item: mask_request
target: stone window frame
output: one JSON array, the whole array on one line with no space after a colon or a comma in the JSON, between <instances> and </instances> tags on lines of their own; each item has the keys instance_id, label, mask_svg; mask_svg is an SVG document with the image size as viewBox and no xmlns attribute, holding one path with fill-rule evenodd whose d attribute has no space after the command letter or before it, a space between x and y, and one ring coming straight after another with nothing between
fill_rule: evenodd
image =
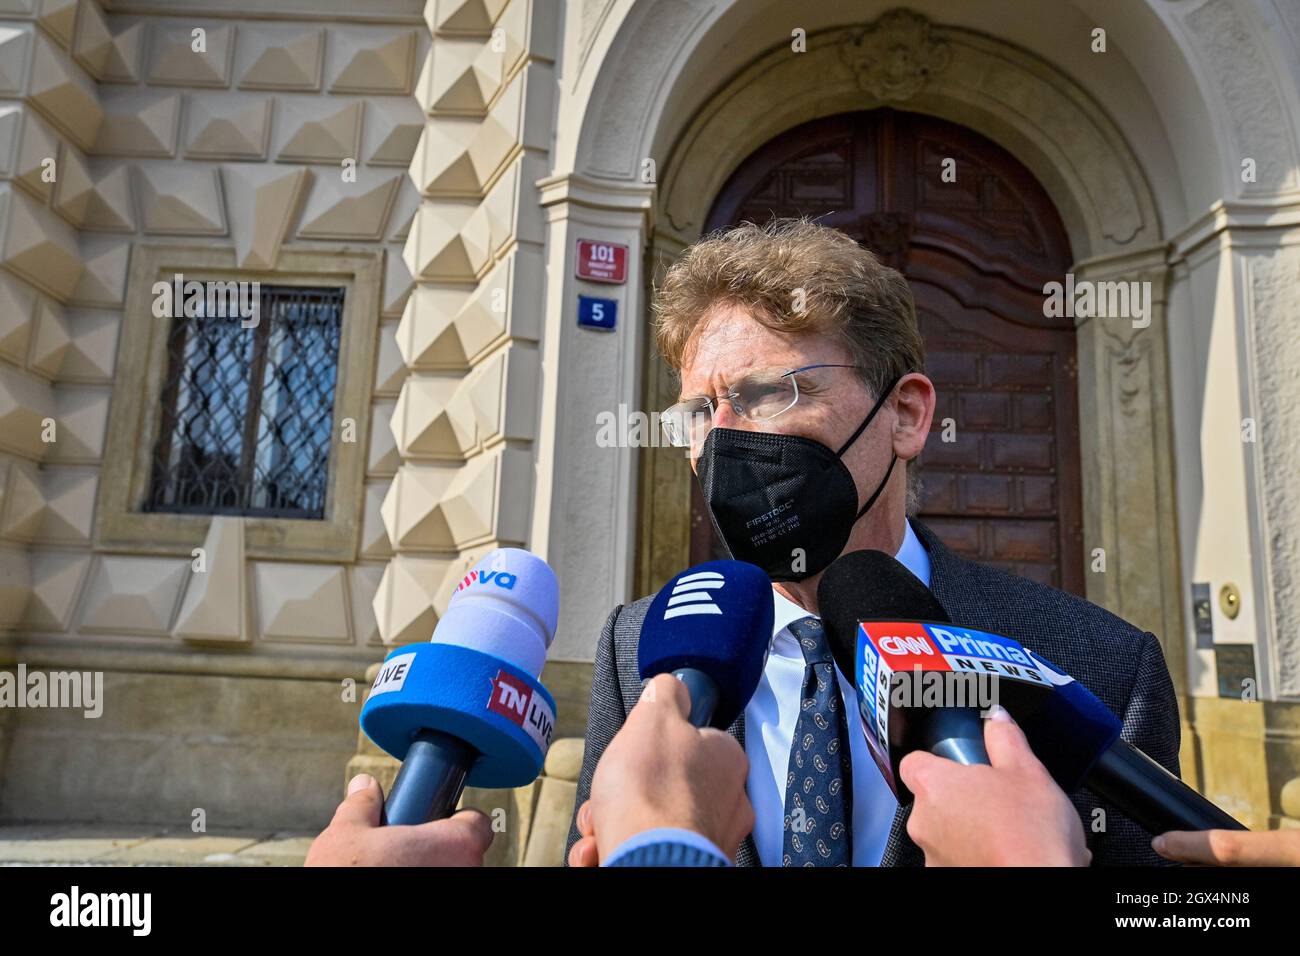
<instances>
[{"instance_id":1,"label":"stone window frame","mask_svg":"<svg viewBox=\"0 0 1300 956\"><path fill-rule=\"evenodd\" d=\"M335 441L331 447L325 518L244 517L246 552L251 559L356 560L364 506L364 484L374 368L378 343L382 250L283 249L272 271L239 268L233 249L178 245L137 245L133 252L97 499L93 542L96 551L188 555L203 544L212 515L144 511L166 370L170 321L153 316L153 284L181 273L186 280L257 281L274 284L344 288L344 298L334 408L334 435L339 437L344 419L355 421L355 442Z\"/></svg>"}]
</instances>

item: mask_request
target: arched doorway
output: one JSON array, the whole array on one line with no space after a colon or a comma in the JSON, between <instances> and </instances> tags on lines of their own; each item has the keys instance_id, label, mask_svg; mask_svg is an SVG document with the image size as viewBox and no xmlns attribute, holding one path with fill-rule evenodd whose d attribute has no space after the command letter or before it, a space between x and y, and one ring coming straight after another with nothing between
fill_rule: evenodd
<instances>
[{"instance_id":1,"label":"arched doorway","mask_svg":"<svg viewBox=\"0 0 1300 956\"><path fill-rule=\"evenodd\" d=\"M883 109L818 119L789 130L758 149L742 163L720 190L704 231L743 221L804 214L852 235L906 275L912 286L927 350L927 370L939 393L934 427L922 459L925 491L919 517L958 553L1076 593L1084 593L1076 345L1072 319L1043 316L1043 283L1063 280L1073 258L1060 215L1035 177L1006 150L964 127L929 116ZM705 560L719 551L697 486L692 489L691 562Z\"/></svg>"}]
</instances>

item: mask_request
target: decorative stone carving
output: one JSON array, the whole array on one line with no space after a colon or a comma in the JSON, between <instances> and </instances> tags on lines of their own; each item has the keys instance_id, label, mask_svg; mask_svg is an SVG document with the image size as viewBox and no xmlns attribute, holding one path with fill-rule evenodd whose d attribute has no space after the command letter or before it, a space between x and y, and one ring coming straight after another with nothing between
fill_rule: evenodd
<instances>
[{"instance_id":1,"label":"decorative stone carving","mask_svg":"<svg viewBox=\"0 0 1300 956\"><path fill-rule=\"evenodd\" d=\"M246 89L313 91L320 89L325 35L321 27L302 29L295 27L260 27L255 31L246 31L238 51L241 61L247 64L239 69L238 87Z\"/></svg>"},{"instance_id":2,"label":"decorative stone carving","mask_svg":"<svg viewBox=\"0 0 1300 956\"><path fill-rule=\"evenodd\" d=\"M235 241L238 264L244 268L273 269L278 258L280 247L292 224L308 181L309 170L233 164L222 167L222 174L225 181L232 235Z\"/></svg>"},{"instance_id":3,"label":"decorative stone carving","mask_svg":"<svg viewBox=\"0 0 1300 956\"><path fill-rule=\"evenodd\" d=\"M1289 112L1277 87L1267 52L1256 38L1247 21L1230 0L1212 0L1187 14L1186 22L1213 77L1217 91L1224 104L1223 117L1232 131L1235 148L1227 155L1232 173L1228 180L1242 193L1275 193L1293 189L1300 185L1300 160L1297 156L1295 133L1286 119ZM1244 155L1256 159L1256 182L1241 183L1239 162Z\"/></svg>"},{"instance_id":4,"label":"decorative stone carving","mask_svg":"<svg viewBox=\"0 0 1300 956\"><path fill-rule=\"evenodd\" d=\"M102 455L111 388L61 385L53 390L55 415L58 424L57 441L52 442L47 457L48 461L96 463Z\"/></svg>"},{"instance_id":5,"label":"decorative stone carving","mask_svg":"<svg viewBox=\"0 0 1300 956\"><path fill-rule=\"evenodd\" d=\"M931 25L924 17L900 8L884 14L868 29L856 37L846 39L841 47L841 54L863 90L886 102L901 102L910 99L927 83L931 76L943 70L949 64L951 53L948 44L931 36Z\"/></svg>"},{"instance_id":6,"label":"decorative stone carving","mask_svg":"<svg viewBox=\"0 0 1300 956\"><path fill-rule=\"evenodd\" d=\"M7 274L0 273L0 354L19 366L25 362L32 327L36 295L26 284Z\"/></svg>"},{"instance_id":7,"label":"decorative stone carving","mask_svg":"<svg viewBox=\"0 0 1300 956\"><path fill-rule=\"evenodd\" d=\"M31 46L31 30L18 27L0 26L0 94L8 96L19 96L23 93L28 54Z\"/></svg>"},{"instance_id":8,"label":"decorative stone carving","mask_svg":"<svg viewBox=\"0 0 1300 956\"><path fill-rule=\"evenodd\" d=\"M526 520L531 484L531 453L522 449L500 448L476 457L459 467L427 466L405 463L397 474L382 507L384 523L395 546L404 550L421 549L458 552L488 540L524 542L527 534Z\"/></svg>"},{"instance_id":9,"label":"decorative stone carving","mask_svg":"<svg viewBox=\"0 0 1300 956\"><path fill-rule=\"evenodd\" d=\"M30 367L43 376L53 379L58 377L69 349L71 338L62 308L52 301L43 299L37 305L36 335L32 348Z\"/></svg>"},{"instance_id":10,"label":"decorative stone carving","mask_svg":"<svg viewBox=\"0 0 1300 956\"><path fill-rule=\"evenodd\" d=\"M426 6L425 16L431 30L438 32L480 34L489 32L510 0L439 0Z\"/></svg>"},{"instance_id":11,"label":"decorative stone carving","mask_svg":"<svg viewBox=\"0 0 1300 956\"><path fill-rule=\"evenodd\" d=\"M366 472L367 476L392 476L402 462L396 448L396 443L389 424L395 408L395 401L377 401L372 405L369 434L370 441Z\"/></svg>"},{"instance_id":12,"label":"decorative stone carving","mask_svg":"<svg viewBox=\"0 0 1300 956\"><path fill-rule=\"evenodd\" d=\"M415 61L417 33L412 30L397 31L356 27L338 27L330 33L331 54L330 62L340 65L329 85L330 93L353 93L367 95L401 95L410 94Z\"/></svg>"},{"instance_id":13,"label":"decorative stone carving","mask_svg":"<svg viewBox=\"0 0 1300 956\"><path fill-rule=\"evenodd\" d=\"M414 277L432 280L471 282L488 266L491 238L491 226L485 205L422 203L415 216L402 253L408 269Z\"/></svg>"},{"instance_id":14,"label":"decorative stone carving","mask_svg":"<svg viewBox=\"0 0 1300 956\"><path fill-rule=\"evenodd\" d=\"M399 396L391 424L402 459L425 458L462 461L477 443L477 423L464 381L458 376L417 375L407 379Z\"/></svg>"},{"instance_id":15,"label":"decorative stone carving","mask_svg":"<svg viewBox=\"0 0 1300 956\"><path fill-rule=\"evenodd\" d=\"M69 301L75 304L94 306L120 306L125 296L126 272L131 253L132 243L129 237L105 235L86 232L81 235L80 248L83 268Z\"/></svg>"},{"instance_id":16,"label":"decorative stone carving","mask_svg":"<svg viewBox=\"0 0 1300 956\"><path fill-rule=\"evenodd\" d=\"M104 555L97 557L91 571L81 609L78 631L94 633L129 633L153 636L166 636L184 584L191 571L189 563L182 559L141 558L132 556Z\"/></svg>"},{"instance_id":17,"label":"decorative stone carving","mask_svg":"<svg viewBox=\"0 0 1300 956\"><path fill-rule=\"evenodd\" d=\"M175 93L159 96L153 92L139 93L131 91L119 96L106 97L108 115L96 140L94 152L103 155L110 155L169 158L176 153L181 105L181 96Z\"/></svg>"},{"instance_id":18,"label":"decorative stone carving","mask_svg":"<svg viewBox=\"0 0 1300 956\"><path fill-rule=\"evenodd\" d=\"M45 209L39 206L25 194L0 186L0 263L40 289L63 301L71 299L84 268L74 229Z\"/></svg>"},{"instance_id":19,"label":"decorative stone carving","mask_svg":"<svg viewBox=\"0 0 1300 956\"><path fill-rule=\"evenodd\" d=\"M63 631L68 628L72 610L90 562L90 555L81 553L57 551L31 554L31 595L27 604L22 622L23 626L37 630Z\"/></svg>"},{"instance_id":20,"label":"decorative stone carving","mask_svg":"<svg viewBox=\"0 0 1300 956\"><path fill-rule=\"evenodd\" d=\"M187 142L185 155L189 158L236 160L265 160L269 147L271 110L271 99L220 101L215 96L191 97L187 118Z\"/></svg>"},{"instance_id":21,"label":"decorative stone carving","mask_svg":"<svg viewBox=\"0 0 1300 956\"><path fill-rule=\"evenodd\" d=\"M191 641L231 643L246 643L252 638L249 620L249 600L245 565L244 524L240 517L213 516L202 548L205 571L194 571L192 563L182 605L171 634L178 638Z\"/></svg>"},{"instance_id":22,"label":"decorative stone carving","mask_svg":"<svg viewBox=\"0 0 1300 956\"><path fill-rule=\"evenodd\" d=\"M37 19L38 23L60 43L66 49L71 43L79 0L42 0Z\"/></svg>"},{"instance_id":23,"label":"decorative stone carving","mask_svg":"<svg viewBox=\"0 0 1300 956\"><path fill-rule=\"evenodd\" d=\"M10 547L0 547L0 628L10 629L23 619L30 596L31 583L29 557L25 551Z\"/></svg>"},{"instance_id":24,"label":"decorative stone carving","mask_svg":"<svg viewBox=\"0 0 1300 956\"><path fill-rule=\"evenodd\" d=\"M95 143L104 115L99 103L94 83L68 58L67 54L37 33L34 43L27 98L52 124L83 149L88 149ZM3 31L0 31L0 63L5 59Z\"/></svg>"},{"instance_id":25,"label":"decorative stone carving","mask_svg":"<svg viewBox=\"0 0 1300 956\"><path fill-rule=\"evenodd\" d=\"M399 250L390 248L385 255L385 269L383 291L381 302L381 314L385 316L401 317L414 285L412 279Z\"/></svg>"},{"instance_id":26,"label":"decorative stone carving","mask_svg":"<svg viewBox=\"0 0 1300 956\"><path fill-rule=\"evenodd\" d=\"M144 21L135 22L114 36L97 3L82 3L81 17L72 50L74 59L100 82L136 83L138 79L138 65Z\"/></svg>"},{"instance_id":27,"label":"decorative stone carving","mask_svg":"<svg viewBox=\"0 0 1300 956\"><path fill-rule=\"evenodd\" d=\"M137 187L140 198L141 224L146 233L168 235L202 235L221 236L227 233L220 183L216 170L204 166L179 164L162 164L137 168Z\"/></svg>"},{"instance_id":28,"label":"decorative stone carving","mask_svg":"<svg viewBox=\"0 0 1300 956\"><path fill-rule=\"evenodd\" d=\"M151 61L146 80L153 85L172 85L210 87L227 87L231 77L231 65L236 28L228 25L224 26L205 25L199 28L187 20L182 26L167 26L155 21L151 46ZM197 28L204 30L206 34L203 52L195 51L193 31Z\"/></svg>"},{"instance_id":29,"label":"decorative stone carving","mask_svg":"<svg viewBox=\"0 0 1300 956\"><path fill-rule=\"evenodd\" d=\"M77 309L68 311L65 317L65 325L71 337L58 374L60 380L67 382L110 382L113 376L121 316L117 311L94 309Z\"/></svg>"},{"instance_id":30,"label":"decorative stone carving","mask_svg":"<svg viewBox=\"0 0 1300 956\"><path fill-rule=\"evenodd\" d=\"M366 123L370 131L367 140L373 144L366 163L373 166L398 166L404 170L408 168L425 124L425 120L418 107L407 98L373 98L368 104Z\"/></svg>"},{"instance_id":31,"label":"decorative stone carving","mask_svg":"<svg viewBox=\"0 0 1300 956\"><path fill-rule=\"evenodd\" d=\"M341 565L295 564L276 562L255 562L252 568L257 590L259 633L263 639L301 641L316 643L351 643L347 604L345 568Z\"/></svg>"},{"instance_id":32,"label":"decorative stone carving","mask_svg":"<svg viewBox=\"0 0 1300 956\"><path fill-rule=\"evenodd\" d=\"M428 58L416 88L416 99L426 113L442 115L452 114L482 116L503 80L503 54L479 40L461 41L450 39L438 42L437 55Z\"/></svg>"},{"instance_id":33,"label":"decorative stone carving","mask_svg":"<svg viewBox=\"0 0 1300 956\"><path fill-rule=\"evenodd\" d=\"M49 452L52 444L42 440L45 420L55 416L55 405L52 390L48 383L26 371L0 364L0 450L8 451L34 461L41 461Z\"/></svg>"},{"instance_id":34,"label":"decorative stone carving","mask_svg":"<svg viewBox=\"0 0 1300 956\"><path fill-rule=\"evenodd\" d=\"M380 325L376 365L375 382L373 390L376 395L396 395L400 390L406 378L408 370L403 360L397 341L398 323L386 322Z\"/></svg>"},{"instance_id":35,"label":"decorative stone carving","mask_svg":"<svg viewBox=\"0 0 1300 956\"><path fill-rule=\"evenodd\" d=\"M338 164L347 159L358 160L361 128L364 105L362 101L341 104L324 100L282 98L278 124L285 142L277 152L276 159L281 162L324 163Z\"/></svg>"},{"instance_id":36,"label":"decorative stone carving","mask_svg":"<svg viewBox=\"0 0 1300 956\"><path fill-rule=\"evenodd\" d=\"M60 141L32 111L23 109L19 104L0 107L0 176L12 179L42 202L47 202L52 192L52 184L44 180L48 160L58 155Z\"/></svg>"},{"instance_id":37,"label":"decorative stone carving","mask_svg":"<svg viewBox=\"0 0 1300 956\"><path fill-rule=\"evenodd\" d=\"M92 177L90 170L76 152L69 148L63 150L61 174L57 182L53 208L80 229L88 230L133 233L135 229L135 216L133 208L129 166L123 165L115 166L102 173L98 179Z\"/></svg>"},{"instance_id":38,"label":"decorative stone carving","mask_svg":"<svg viewBox=\"0 0 1300 956\"><path fill-rule=\"evenodd\" d=\"M36 538L46 512L46 500L40 479L40 472L33 466L15 460L8 471L3 512L3 521L0 525L0 535L12 540L30 541Z\"/></svg>"},{"instance_id":39,"label":"decorative stone carving","mask_svg":"<svg viewBox=\"0 0 1300 956\"><path fill-rule=\"evenodd\" d=\"M318 179L302 216L303 223L298 232L298 238L378 241L383 238L400 181L403 177L399 174L378 174L372 170L358 169L356 182L344 182L341 176L323 176Z\"/></svg>"},{"instance_id":40,"label":"decorative stone carving","mask_svg":"<svg viewBox=\"0 0 1300 956\"><path fill-rule=\"evenodd\" d=\"M382 503L387 494L391 482L374 482L366 484L364 512L360 550L362 556L372 558L386 558L391 556L392 549L381 513Z\"/></svg>"},{"instance_id":41,"label":"decorative stone carving","mask_svg":"<svg viewBox=\"0 0 1300 956\"><path fill-rule=\"evenodd\" d=\"M1292 332L1300 318L1295 292L1300 283L1300 250L1290 247L1251 258L1247 274L1252 312L1248 317L1250 341L1250 365L1256 377L1255 391L1259 426L1254 452L1264 521L1260 539L1266 543L1264 601L1268 611L1259 624L1272 635L1295 635L1300 619L1300 501L1293 469L1300 467L1300 451L1292 437L1300 422L1291 385L1300 367L1300 347L1295 343ZM1300 697L1300 640L1270 641L1276 682L1272 692L1281 697Z\"/></svg>"},{"instance_id":42,"label":"decorative stone carving","mask_svg":"<svg viewBox=\"0 0 1300 956\"><path fill-rule=\"evenodd\" d=\"M358 642L364 645L377 645L382 644L373 605L384 571L384 565L370 564L358 564L349 568L354 633Z\"/></svg>"},{"instance_id":43,"label":"decorative stone carving","mask_svg":"<svg viewBox=\"0 0 1300 956\"><path fill-rule=\"evenodd\" d=\"M383 642L390 645L430 640L437 622L440 610L444 610L455 585L467 570L467 562L457 558L420 558L398 554L386 565L373 600L373 610Z\"/></svg>"},{"instance_id":44,"label":"decorative stone carving","mask_svg":"<svg viewBox=\"0 0 1300 956\"><path fill-rule=\"evenodd\" d=\"M516 339L536 339L539 334L538 312L526 306L531 290L539 287L543 269L540 254L519 246L470 292L417 284L410 298L397 331L397 341L407 365L421 369L467 369L471 363L495 345L507 332Z\"/></svg>"},{"instance_id":45,"label":"decorative stone carving","mask_svg":"<svg viewBox=\"0 0 1300 956\"><path fill-rule=\"evenodd\" d=\"M42 491L46 502L43 517L37 532L38 539L45 542L85 546L89 544L98 476L97 471L69 468L58 468L44 471L42 477Z\"/></svg>"}]
</instances>

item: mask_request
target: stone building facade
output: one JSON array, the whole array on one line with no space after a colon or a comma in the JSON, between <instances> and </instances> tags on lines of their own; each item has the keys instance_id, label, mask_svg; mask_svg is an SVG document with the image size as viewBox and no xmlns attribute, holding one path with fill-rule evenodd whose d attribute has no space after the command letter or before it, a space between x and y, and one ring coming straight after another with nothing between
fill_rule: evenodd
<instances>
[{"instance_id":1,"label":"stone building facade","mask_svg":"<svg viewBox=\"0 0 1300 956\"><path fill-rule=\"evenodd\" d=\"M610 607L649 592L689 562L699 539L685 462L665 449L600 446L598 412L666 407L673 388L646 331L654 276L713 223L744 169L763 175L772 143L838 117L893 117L978 138L1054 209L1073 282L1141 282L1152 298L1144 319L1079 316L1059 330L1078 431L1054 432L1059 483L1078 499L1077 532L1055 539L1081 568L1077 589L1161 638L1183 709L1183 776L1252 827L1279 826L1300 815L1300 483L1296 478L1300 304L1300 7L1289 0L1042 0L793 3L711 0L0 0L0 669L103 671L105 713L0 708L0 820L185 820L202 807L211 826L318 827L329 817L345 771L380 759L356 739L366 671L391 646L427 639L464 569L496 545L526 546L551 562L563 586L560 626L544 679L558 696L560 736L581 736L595 639ZM260 282L266 304L308 289L336 297L327 345L275 344L276 321L246 360L278 368L259 398L298 438L248 425L248 395L223 410L176 378L177 363L204 361L157 312L157 282ZM226 414L248 444L328 438L311 515L167 498L158 481L167 435L221 423ZM602 285L575 277L578 240L627 246L627 281ZM567 812L564 786L516 797L509 812L544 828ZM948 518L987 517L987 544L1008 526L973 502L971 477L957 474ZM612 332L577 324L580 295L613 300L619 318ZM912 222L887 208L861 228L881 244ZM998 473L1022 495L1032 468L1011 463ZM574 771L566 743L556 781ZM992 557L1027 561L1012 543ZM768 170L789 174L797 149Z\"/></svg>"}]
</instances>

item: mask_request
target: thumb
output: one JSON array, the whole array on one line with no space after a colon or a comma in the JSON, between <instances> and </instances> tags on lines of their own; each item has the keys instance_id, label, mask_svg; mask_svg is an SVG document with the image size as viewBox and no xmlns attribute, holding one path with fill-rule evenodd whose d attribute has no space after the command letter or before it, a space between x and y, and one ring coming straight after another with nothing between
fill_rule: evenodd
<instances>
[{"instance_id":1,"label":"thumb","mask_svg":"<svg viewBox=\"0 0 1300 956\"><path fill-rule=\"evenodd\" d=\"M951 761L922 750L915 750L905 756L901 761L898 768L899 777L906 787L915 794L923 793L936 774L942 774Z\"/></svg>"},{"instance_id":2,"label":"thumb","mask_svg":"<svg viewBox=\"0 0 1300 956\"><path fill-rule=\"evenodd\" d=\"M998 705L993 705L984 724L985 747L992 767L1018 767L1036 764L1042 766L1034 754L1023 731L1006 710Z\"/></svg>"},{"instance_id":3,"label":"thumb","mask_svg":"<svg viewBox=\"0 0 1300 956\"><path fill-rule=\"evenodd\" d=\"M352 778L348 785L347 794L335 813L334 822L364 826L373 828L379 826L383 807L384 795L379 783L369 774L362 773Z\"/></svg>"}]
</instances>

